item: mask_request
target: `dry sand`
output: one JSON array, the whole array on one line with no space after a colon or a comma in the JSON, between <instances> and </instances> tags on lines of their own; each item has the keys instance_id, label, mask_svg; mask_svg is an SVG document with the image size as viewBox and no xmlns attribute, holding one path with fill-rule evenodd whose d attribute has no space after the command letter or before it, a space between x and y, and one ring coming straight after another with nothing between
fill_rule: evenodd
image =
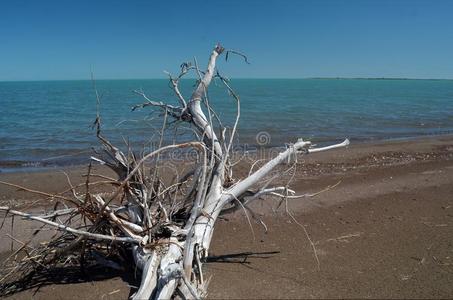
<instances>
[{"instance_id":1,"label":"dry sand","mask_svg":"<svg viewBox=\"0 0 453 300\"><path fill-rule=\"evenodd\" d=\"M252 205L256 212L261 215L268 228L267 234L259 224L253 224L253 234L242 211L218 222L211 249L209 263L205 264L207 276L212 276L208 296L212 298L453 298L453 138L447 136L412 140L353 145L345 149L311 155L300 161L292 186L298 193L315 192L341 181L339 185L314 197L290 201L289 206L296 220L305 226L314 243L319 260L319 269L313 250L301 226L283 211L273 212L277 202L270 199ZM51 283L13 295L18 299L100 299L124 299L131 294L138 283L132 271L121 277L118 272L103 270L83 275L73 271L63 271L55 278L48 279ZM0 174L0 180L6 181L49 192L59 192L67 187L66 178L60 171ZM0 185L0 201L3 206L11 201L23 207L31 205L35 210L47 205L45 201L35 202L38 197ZM11 240L5 236L10 230L8 224L0 232L0 250L5 258ZM16 234L26 236L31 224L16 220ZM84 169L74 168L69 171L74 182L79 181ZM243 167L237 170L239 175L248 171Z\"/></svg>"}]
</instances>

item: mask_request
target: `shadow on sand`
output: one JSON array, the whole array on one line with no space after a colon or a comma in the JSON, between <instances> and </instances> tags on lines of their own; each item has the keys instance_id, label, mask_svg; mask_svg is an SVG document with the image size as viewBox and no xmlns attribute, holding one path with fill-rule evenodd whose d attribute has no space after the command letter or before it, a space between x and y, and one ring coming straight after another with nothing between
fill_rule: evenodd
<instances>
[{"instance_id":1,"label":"shadow on sand","mask_svg":"<svg viewBox=\"0 0 453 300\"><path fill-rule=\"evenodd\" d=\"M280 251L270 251L266 252L242 252L238 253L221 255L217 256L209 256L206 261L208 263L233 263L246 264L250 264L250 262L246 260L250 258L257 259L266 259L270 258L274 255L280 253Z\"/></svg>"},{"instance_id":2,"label":"shadow on sand","mask_svg":"<svg viewBox=\"0 0 453 300\"><path fill-rule=\"evenodd\" d=\"M36 271L16 280L6 283L0 285L0 297L9 296L21 292L29 290L33 290L33 297L42 287L50 285L72 284L101 281L119 277L131 288L129 295L131 296L137 289L140 284L140 273L130 268L121 270L112 269L102 266L91 265L84 268L77 266L67 266L43 268L39 268L39 271ZM247 259L270 259L273 255L281 253L278 251L270 251L268 252L244 252L220 255L216 256L210 256L206 259L206 263L237 263L246 265L251 263Z\"/></svg>"},{"instance_id":3,"label":"shadow on sand","mask_svg":"<svg viewBox=\"0 0 453 300\"><path fill-rule=\"evenodd\" d=\"M140 273L135 274L134 270L129 269L119 270L94 265L82 269L80 266L69 266L42 268L38 271L36 271L16 280L9 282L0 285L0 297L9 296L27 290L33 290L32 295L34 296L43 287L49 285L72 284L101 281L119 277L129 286L131 287L130 294L131 295L136 291L136 287L140 286Z\"/></svg>"}]
</instances>

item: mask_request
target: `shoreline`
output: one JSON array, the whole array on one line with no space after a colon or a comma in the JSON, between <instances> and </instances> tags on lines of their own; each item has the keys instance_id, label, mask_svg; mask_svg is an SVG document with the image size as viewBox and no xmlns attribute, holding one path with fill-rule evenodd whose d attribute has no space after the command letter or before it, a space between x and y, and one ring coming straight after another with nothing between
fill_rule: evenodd
<instances>
[{"instance_id":1,"label":"shoreline","mask_svg":"<svg viewBox=\"0 0 453 300\"><path fill-rule=\"evenodd\" d=\"M227 216L216 224L209 261L206 265L206 279L213 275L208 292L208 298L440 298L451 298L453 294L453 246L450 241L453 231L453 135L400 141L352 144L347 148L300 157L296 174L290 186L299 194L323 192L313 197L304 198L287 203L294 219L285 213L284 206L275 211L279 201L269 198L253 203L251 208L267 225L268 231L252 219L253 233L242 211ZM70 297L125 299L134 289L130 287L136 285L133 276L105 275L99 280L81 277L72 283L51 282L41 287L34 297L38 299ZM48 192L56 192L67 188L67 180L63 172L50 170L43 172L0 174L0 180L7 181ZM0 190L0 202L15 199L20 207L32 206L38 209L46 208L46 202L36 203L38 197L1 185ZM17 219L15 232L24 239L34 229L31 223ZM74 184L80 181L85 168L69 168L69 175ZM313 250L302 229L295 221L304 225L315 246L320 263L319 271ZM15 299L29 299L36 290L32 289L11 296ZM247 162L234 170L239 177L249 172ZM3 258L10 245L9 238L0 247ZM8 220L0 234L3 239L10 229ZM21 245L14 243L15 249ZM106 171L96 167L99 172Z\"/></svg>"},{"instance_id":2,"label":"shoreline","mask_svg":"<svg viewBox=\"0 0 453 300\"><path fill-rule=\"evenodd\" d=\"M311 192L317 192L317 189L322 189L337 182L331 182L330 178L342 178L350 172L366 171L380 166L396 166L426 160L422 155L431 153L431 160L436 158L434 153L446 156L453 155L449 147L453 148L453 135L443 135L439 136L421 137L407 139L389 140L376 142L352 143L348 147L335 150L302 156L297 168L295 184ZM89 164L83 165L60 166L42 170L40 169L23 170L16 172L0 172L0 181L14 183L37 190L41 190L51 193L57 193L68 188L68 179L65 174L66 172L74 185L85 181L83 177ZM258 159L270 159L280 152L281 148L261 148L260 150L246 157L241 164L234 168L235 174L240 178L248 173L250 165ZM21 195L19 200L26 203L28 199L39 200L35 195L23 192L18 192L13 188L0 184L0 204L4 203L8 197L15 197ZM116 174L106 167L95 163L92 170L116 178ZM379 164L379 157L382 153L384 155ZM329 181L328 185L323 184L325 180ZM181 165L181 160L176 162ZM282 177L281 181L286 180Z\"/></svg>"},{"instance_id":3,"label":"shoreline","mask_svg":"<svg viewBox=\"0 0 453 300\"><path fill-rule=\"evenodd\" d=\"M79 169L87 166L89 162L89 158L94 152L88 153L86 158L87 162L84 164L81 163L71 164L72 163L46 166L35 166L40 164L43 162L35 161L9 160L0 161L0 174L29 173L54 172L64 170ZM368 139L358 140L354 139L350 139L352 146L358 146L362 145L371 147L386 144L405 142L414 142L428 140L448 139L453 138L453 133L446 133L444 134L435 134L421 135L406 137L401 137L377 139ZM274 151L284 149L284 145L280 146L261 146L254 144L243 143L238 145L246 145L256 149L263 149L266 151ZM328 145L330 143L323 140L322 144ZM340 141L342 138L338 138Z\"/></svg>"}]
</instances>

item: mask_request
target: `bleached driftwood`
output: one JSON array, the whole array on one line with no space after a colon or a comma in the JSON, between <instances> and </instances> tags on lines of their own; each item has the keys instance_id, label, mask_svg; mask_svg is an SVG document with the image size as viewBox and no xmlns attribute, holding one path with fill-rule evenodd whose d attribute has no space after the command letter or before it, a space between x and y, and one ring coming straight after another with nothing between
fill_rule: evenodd
<instances>
[{"instance_id":1,"label":"bleached driftwood","mask_svg":"<svg viewBox=\"0 0 453 300\"><path fill-rule=\"evenodd\" d=\"M300 139L285 150L243 179L234 179L232 169L232 146L240 115L240 101L226 79L219 74L216 68L217 58L225 52L242 55L238 51L226 50L218 44L211 52L206 70L201 71L196 61L194 66L185 62L181 67L181 72L176 78L170 75L170 83L180 104L176 106L160 101L151 100L143 91L135 91L147 101L133 108L154 107L164 113L164 131L167 116L192 126L196 134L196 141L177 144L163 145L162 131L158 148L138 159L132 155L126 155L101 135L100 117L96 118L97 135L104 147L104 156L93 158L96 162L104 164L119 174L111 194L91 194L90 189L90 167L87 176L85 195L77 195L74 186L70 190L75 198L68 201L75 207L52 212L47 215L36 216L5 207L0 207L7 215L16 215L54 227L64 232L66 249L83 244L84 251L112 241L131 252L135 264L142 272L141 284L133 299L168 299L178 294L188 298L202 298L206 292L206 284L203 274L202 263L207 259L215 224L220 214L238 205L243 206L265 194L280 196L298 197L286 186L271 186L259 184L279 165L295 159L300 154L308 154L343 147L349 144L348 140L338 144L321 148L312 148L311 143ZM228 138L224 129L215 132L213 122L217 116L210 105L207 90L212 80L218 77L237 103L237 116ZM190 171L166 185L159 176L159 167L166 164L159 156L176 149L194 149L199 159ZM190 71L194 71L200 77L190 98L186 99L179 89L179 80ZM41 265L57 261L66 250L59 251L59 256L50 255L52 247L40 249L34 259ZM68 221L79 215L85 222L84 229L57 222L55 218L61 215L69 216ZM25 272L30 270L30 266L23 262L13 270ZM144 163L151 160L151 172L147 173ZM112 184L112 178L103 178L108 180L98 184ZM67 196L55 195L62 201L68 200ZM67 240L74 241L68 245ZM119 206L118 199L122 202Z\"/></svg>"}]
</instances>

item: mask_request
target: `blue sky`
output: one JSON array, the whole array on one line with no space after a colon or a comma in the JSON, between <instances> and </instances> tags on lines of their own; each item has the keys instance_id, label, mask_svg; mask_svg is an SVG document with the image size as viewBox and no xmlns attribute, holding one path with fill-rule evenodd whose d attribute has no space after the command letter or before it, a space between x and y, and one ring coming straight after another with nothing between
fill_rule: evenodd
<instances>
[{"instance_id":1,"label":"blue sky","mask_svg":"<svg viewBox=\"0 0 453 300\"><path fill-rule=\"evenodd\" d=\"M238 58L218 66L223 72L231 77L260 78L353 77L453 78L453 1L415 1L354 0L344 1L234 1L81 1L37 1L1 0L0 5L0 80L89 79L91 66L98 78L164 78L163 69L176 72L180 63L194 57L203 65L213 45L219 41L226 47L240 50L248 54L251 64L245 64Z\"/></svg>"}]
</instances>

